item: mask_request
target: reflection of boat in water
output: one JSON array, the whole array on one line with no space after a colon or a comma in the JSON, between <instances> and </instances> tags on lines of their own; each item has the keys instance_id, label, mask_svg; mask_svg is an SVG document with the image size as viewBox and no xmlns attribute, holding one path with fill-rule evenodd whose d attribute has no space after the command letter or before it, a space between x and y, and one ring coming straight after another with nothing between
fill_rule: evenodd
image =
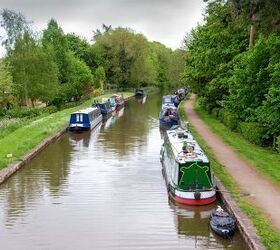
<instances>
[{"instance_id":1,"label":"reflection of boat in water","mask_svg":"<svg viewBox=\"0 0 280 250\"><path fill-rule=\"evenodd\" d=\"M147 97L147 95L143 95L145 96L142 96L138 97L140 96L135 96L135 97L137 101L138 102L144 104L145 104Z\"/></svg>"},{"instance_id":2,"label":"reflection of boat in water","mask_svg":"<svg viewBox=\"0 0 280 250\"><path fill-rule=\"evenodd\" d=\"M121 108L117 108L115 111L114 113L113 111L113 115L118 118L122 117L124 114L124 112L125 108L123 107L119 107Z\"/></svg>"},{"instance_id":3,"label":"reflection of boat in water","mask_svg":"<svg viewBox=\"0 0 280 250\"><path fill-rule=\"evenodd\" d=\"M91 136L91 131L89 130L82 133L70 133L70 136L71 140L77 142L75 143L82 142L83 146L88 147L89 145L90 140Z\"/></svg>"},{"instance_id":4,"label":"reflection of boat in water","mask_svg":"<svg viewBox=\"0 0 280 250\"><path fill-rule=\"evenodd\" d=\"M103 131L107 129L114 124L115 124L116 120L116 116L114 115L113 115L109 117L104 119L103 120L101 128L101 131Z\"/></svg>"},{"instance_id":5,"label":"reflection of boat in water","mask_svg":"<svg viewBox=\"0 0 280 250\"><path fill-rule=\"evenodd\" d=\"M184 204L180 204L173 201L173 200L169 199L169 204L176 214L175 219L175 223L177 227L178 234L190 237L194 236L203 237L206 239L208 239L211 233L208 225L209 223L209 217L215 208L216 203L209 204L205 206L189 206Z\"/></svg>"},{"instance_id":6,"label":"reflection of boat in water","mask_svg":"<svg viewBox=\"0 0 280 250\"><path fill-rule=\"evenodd\" d=\"M200 147L189 132L177 126L166 131L161 151L161 161L162 163L169 196L177 202L192 205L204 205L212 203L216 200L216 193L213 181L214 179L211 170L209 160Z\"/></svg>"}]
</instances>

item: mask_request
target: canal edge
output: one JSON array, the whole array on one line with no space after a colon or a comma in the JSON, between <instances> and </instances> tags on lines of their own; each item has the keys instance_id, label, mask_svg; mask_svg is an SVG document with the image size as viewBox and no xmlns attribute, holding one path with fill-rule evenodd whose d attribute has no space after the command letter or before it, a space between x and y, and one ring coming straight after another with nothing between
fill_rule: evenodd
<instances>
[{"instance_id":1,"label":"canal edge","mask_svg":"<svg viewBox=\"0 0 280 250\"><path fill-rule=\"evenodd\" d=\"M257 234L255 228L252 223L247 216L243 213L238 205L232 197L228 190L225 187L219 179L215 176L215 179L217 184L217 188L218 190L227 191L225 192L219 192L219 196L226 207L234 216L236 219L236 223L239 230L243 238L251 250L264 250L266 249L264 245L262 243L259 236Z\"/></svg>"},{"instance_id":2,"label":"canal edge","mask_svg":"<svg viewBox=\"0 0 280 250\"><path fill-rule=\"evenodd\" d=\"M20 158L20 160L11 163L6 167L0 170L0 185L4 182L21 168L29 161L33 158L46 147L51 143L61 137L67 130L67 126L64 126L64 128L60 130L53 135L48 137L32 149L30 150Z\"/></svg>"},{"instance_id":3,"label":"canal edge","mask_svg":"<svg viewBox=\"0 0 280 250\"><path fill-rule=\"evenodd\" d=\"M60 138L63 134L67 132L68 125L65 125L63 129L60 130L53 135L50 136L45 139L40 143L21 157L18 161L15 161L11 163L4 168L0 170L0 185L3 183L10 177L20 169L29 161L33 158L41 151L45 148L51 143L55 141ZM124 98L125 102L129 100L135 96L133 95L128 97Z\"/></svg>"}]
</instances>

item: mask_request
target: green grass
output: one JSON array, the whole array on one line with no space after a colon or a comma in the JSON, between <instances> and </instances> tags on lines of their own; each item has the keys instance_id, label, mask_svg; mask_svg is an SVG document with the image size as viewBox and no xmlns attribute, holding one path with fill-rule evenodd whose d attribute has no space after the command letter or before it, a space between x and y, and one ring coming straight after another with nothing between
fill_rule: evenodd
<instances>
[{"instance_id":1,"label":"green grass","mask_svg":"<svg viewBox=\"0 0 280 250\"><path fill-rule=\"evenodd\" d=\"M18 128L4 137L0 139L0 169L6 167L10 163L18 160L31 149L38 145L41 141L55 133L61 129L68 123L69 117L71 113L80 109L90 106L95 100L99 101L103 98L111 97L111 94L107 94L92 99L87 101L79 106L67 109L48 115L45 114L43 115L23 123L23 125ZM128 92L123 92L125 99L135 94ZM7 155L12 153L12 157L8 158Z\"/></svg>"},{"instance_id":2,"label":"green grass","mask_svg":"<svg viewBox=\"0 0 280 250\"><path fill-rule=\"evenodd\" d=\"M232 192L232 196L240 207L241 209L248 217L252 222L261 240L267 249L276 250L280 249L280 233L269 223L260 209L253 204L248 201L243 197L236 195L242 192L232 177L222 165L215 159L214 154L210 147L206 143L194 128L190 125L190 129L193 135L196 139L207 155L211 163L212 168L216 177L221 181L228 191ZM185 117L184 109L185 103L181 104L179 110L180 116L183 121L187 121ZM207 123L212 121L204 120L204 117L200 117Z\"/></svg>"},{"instance_id":3,"label":"green grass","mask_svg":"<svg viewBox=\"0 0 280 250\"><path fill-rule=\"evenodd\" d=\"M199 106L198 102L195 102L195 109L197 113L204 121L213 132L217 134L223 139L226 144L230 145L239 156L244 160L254 167L260 172L280 187L280 154L277 153L271 150L260 147L249 142L245 139L239 134L231 131L223 124L214 117L206 112Z\"/></svg>"}]
</instances>

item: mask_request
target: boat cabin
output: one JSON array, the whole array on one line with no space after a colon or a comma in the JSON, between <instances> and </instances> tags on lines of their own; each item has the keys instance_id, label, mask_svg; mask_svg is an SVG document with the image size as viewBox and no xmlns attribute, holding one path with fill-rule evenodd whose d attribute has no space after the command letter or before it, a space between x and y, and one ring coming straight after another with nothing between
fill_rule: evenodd
<instances>
[{"instance_id":1,"label":"boat cabin","mask_svg":"<svg viewBox=\"0 0 280 250\"><path fill-rule=\"evenodd\" d=\"M99 108L97 107L91 107L72 113L70 116L69 129L72 131L77 131L88 130L94 127L99 123L101 122L102 118L102 116Z\"/></svg>"},{"instance_id":2,"label":"boat cabin","mask_svg":"<svg viewBox=\"0 0 280 250\"><path fill-rule=\"evenodd\" d=\"M166 166L170 174L171 180L179 189L186 190L200 190L211 189L213 186L213 177L211 172L209 160L191 134L191 133L185 131L183 132L177 129L178 130L167 130L165 137L165 144Z\"/></svg>"}]
</instances>

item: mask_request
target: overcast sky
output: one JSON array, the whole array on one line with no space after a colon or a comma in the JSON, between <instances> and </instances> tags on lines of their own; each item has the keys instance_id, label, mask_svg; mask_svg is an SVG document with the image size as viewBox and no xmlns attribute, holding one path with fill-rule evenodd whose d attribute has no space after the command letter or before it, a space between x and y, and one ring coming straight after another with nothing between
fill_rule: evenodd
<instances>
[{"instance_id":1,"label":"overcast sky","mask_svg":"<svg viewBox=\"0 0 280 250\"><path fill-rule=\"evenodd\" d=\"M93 30L101 27L103 23L115 27L119 26L132 28L137 32L142 33L151 41L158 41L174 49L180 46L184 36L188 32L200 22L201 22L204 8L203 0L0 0L0 8L6 8L14 10L23 14L30 20L34 21L34 27L38 30L42 30L47 26L47 22L52 18L56 19L63 29L65 33L73 32L90 40L93 34Z\"/></svg>"}]
</instances>

